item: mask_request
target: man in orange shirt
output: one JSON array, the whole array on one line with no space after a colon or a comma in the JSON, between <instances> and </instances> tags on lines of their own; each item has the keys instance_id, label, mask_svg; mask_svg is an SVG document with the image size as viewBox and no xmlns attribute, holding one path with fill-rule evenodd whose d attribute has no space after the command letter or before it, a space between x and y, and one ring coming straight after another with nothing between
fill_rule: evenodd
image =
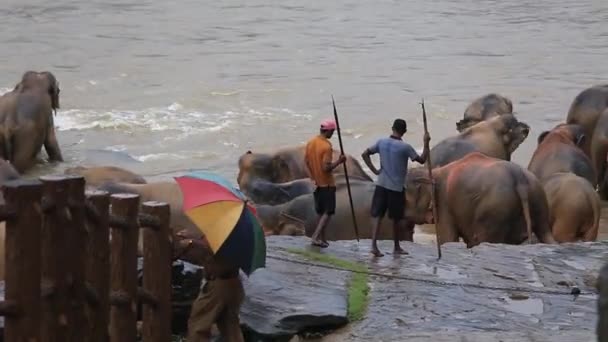
<instances>
[{"instance_id":1,"label":"man in orange shirt","mask_svg":"<svg viewBox=\"0 0 608 342\"><path fill-rule=\"evenodd\" d=\"M336 122L332 120L325 120L320 127L320 134L309 140L306 146L305 155L305 160L311 179L315 182L316 188L314 192L314 197L315 209L319 217L316 229L312 236L312 245L326 248L328 244L324 237L324 230L335 211L336 203L336 189L334 177L332 171L347 160L343 154L334 162L332 162L333 150L330 140L336 128ZM318 240L320 234L322 239Z\"/></svg>"}]
</instances>

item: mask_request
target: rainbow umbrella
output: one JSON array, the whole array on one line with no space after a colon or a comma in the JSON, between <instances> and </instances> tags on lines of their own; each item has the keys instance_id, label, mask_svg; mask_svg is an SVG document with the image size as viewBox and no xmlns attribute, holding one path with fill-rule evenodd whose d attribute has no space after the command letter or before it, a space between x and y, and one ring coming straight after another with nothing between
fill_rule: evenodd
<instances>
[{"instance_id":1,"label":"rainbow umbrella","mask_svg":"<svg viewBox=\"0 0 608 342\"><path fill-rule=\"evenodd\" d=\"M183 210L188 217L200 230L205 236L214 254L219 256L239 267L248 275L258 268L265 267L266 251L264 232L257 218L255 209L246 202L246 197L237 189L232 186L228 180L216 174L202 171L197 171L175 178L181 190L183 198Z\"/></svg>"}]
</instances>

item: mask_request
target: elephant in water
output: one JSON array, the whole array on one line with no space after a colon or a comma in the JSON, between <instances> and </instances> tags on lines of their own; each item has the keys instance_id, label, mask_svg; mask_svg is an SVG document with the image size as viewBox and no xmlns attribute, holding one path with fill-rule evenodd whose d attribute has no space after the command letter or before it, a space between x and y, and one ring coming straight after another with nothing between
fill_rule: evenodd
<instances>
[{"instance_id":1,"label":"elephant in water","mask_svg":"<svg viewBox=\"0 0 608 342\"><path fill-rule=\"evenodd\" d=\"M315 229L318 218L314 208L314 199L312 193L299 196L288 202L277 205L256 205L257 214L267 235L301 235L312 236ZM343 177L336 178L336 210L325 231L325 237L328 241L356 239L346 184ZM359 230L359 238L366 239L371 238L371 204L375 186L373 182L355 179L350 182L356 218ZM392 221L383 219L378 236L379 240L392 239ZM411 241L413 232L404 232L400 239Z\"/></svg>"},{"instance_id":2,"label":"elephant in water","mask_svg":"<svg viewBox=\"0 0 608 342\"><path fill-rule=\"evenodd\" d=\"M545 191L549 206L550 216L549 220L553 236L557 242L575 242L579 240L586 241L595 241L598 234L601 209L601 204L600 199L593 187L588 181L581 177L569 172L557 172L546 178L543 182L543 187Z\"/></svg>"},{"instance_id":3,"label":"elephant in water","mask_svg":"<svg viewBox=\"0 0 608 342\"><path fill-rule=\"evenodd\" d=\"M49 161L63 161L62 154L56 137L53 116L53 112L59 108L59 94L60 90L55 76L48 71L42 72L27 71L22 77L21 81L13 90L0 98L0 117L2 138L1 140L3 157L13 164L18 172L22 173L34 165L37 156L43 145L48 155Z\"/></svg>"},{"instance_id":4,"label":"elephant in water","mask_svg":"<svg viewBox=\"0 0 608 342\"><path fill-rule=\"evenodd\" d=\"M587 138L582 147L584 152L591 158L591 147L597 122L602 112L608 108L608 84L601 85L596 85L585 89L578 94L574 99L569 109L567 116L566 123L571 124L578 124L583 126Z\"/></svg>"},{"instance_id":5,"label":"elephant in water","mask_svg":"<svg viewBox=\"0 0 608 342\"><path fill-rule=\"evenodd\" d=\"M503 114L478 123L455 136L447 138L441 141L432 148L430 152L431 160L433 167L437 167L442 166L459 159L472 152L480 152L492 157L506 160L510 160L512 154L528 136L530 129L528 125L517 120L513 114Z\"/></svg>"},{"instance_id":6,"label":"elephant in water","mask_svg":"<svg viewBox=\"0 0 608 342\"><path fill-rule=\"evenodd\" d=\"M582 126L575 124L559 124L551 130L542 132L538 138L538 145L529 163L528 168L542 183L546 178L557 172L570 172L586 179L593 187L596 183L596 177L592 163L589 157L583 152L582 147L587 138Z\"/></svg>"},{"instance_id":7,"label":"elephant in water","mask_svg":"<svg viewBox=\"0 0 608 342\"><path fill-rule=\"evenodd\" d=\"M513 106L511 100L501 95L494 93L490 93L475 99L465 110L463 119L457 122L456 126L458 132L462 132L468 128L478 123L496 116L513 113Z\"/></svg>"},{"instance_id":8,"label":"elephant in water","mask_svg":"<svg viewBox=\"0 0 608 342\"><path fill-rule=\"evenodd\" d=\"M540 241L546 243L555 243L549 225L549 210L545 193L540 183L533 174L515 163L487 156L475 151L463 158L432 171L435 184L438 220L436 227L439 243L458 242L461 236L469 248L484 242L497 243L519 244L528 239L532 239L532 231ZM427 172L421 168L410 170L407 178L405 218L417 224L434 223L433 212L433 204L431 200L431 183Z\"/></svg>"},{"instance_id":9,"label":"elephant in water","mask_svg":"<svg viewBox=\"0 0 608 342\"><path fill-rule=\"evenodd\" d=\"M135 184L147 184L146 180L141 176L125 169L113 166L101 166L91 167L78 166L74 167L68 168L63 173L67 175L79 175L85 177L86 185L92 187L97 187L106 182L113 182Z\"/></svg>"},{"instance_id":10,"label":"elephant in water","mask_svg":"<svg viewBox=\"0 0 608 342\"><path fill-rule=\"evenodd\" d=\"M253 153L249 150L238 159L239 172L237 178L237 182L240 188L247 189L248 183L256 179L263 179L273 183L282 183L309 177L304 158L305 154L305 145L290 147L280 149L273 153ZM363 179L368 181L372 181L371 177L365 172L358 161L350 155L347 155L347 166L349 177ZM334 170L334 174L343 174L343 167L339 167ZM334 149L333 161L337 159L340 153Z\"/></svg>"}]
</instances>

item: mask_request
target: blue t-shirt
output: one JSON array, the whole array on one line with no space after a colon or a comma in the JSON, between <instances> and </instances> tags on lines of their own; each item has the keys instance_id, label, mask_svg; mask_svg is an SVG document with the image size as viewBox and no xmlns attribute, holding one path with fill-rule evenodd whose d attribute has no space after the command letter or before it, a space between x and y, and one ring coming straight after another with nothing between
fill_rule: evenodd
<instances>
[{"instance_id":1,"label":"blue t-shirt","mask_svg":"<svg viewBox=\"0 0 608 342\"><path fill-rule=\"evenodd\" d=\"M378 140L375 144L368 148L371 154L379 153L381 168L376 184L390 190L402 192L405 187L405 180L407 173L408 165L408 161L416 159L418 155L414 148L409 144L397 138L387 137Z\"/></svg>"}]
</instances>

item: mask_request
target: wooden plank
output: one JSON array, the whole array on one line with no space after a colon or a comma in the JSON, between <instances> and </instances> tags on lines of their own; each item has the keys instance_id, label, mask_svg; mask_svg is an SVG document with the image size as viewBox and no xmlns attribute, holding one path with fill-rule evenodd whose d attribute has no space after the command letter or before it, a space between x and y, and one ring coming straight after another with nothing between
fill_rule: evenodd
<instances>
[{"instance_id":1,"label":"wooden plank","mask_svg":"<svg viewBox=\"0 0 608 342\"><path fill-rule=\"evenodd\" d=\"M44 176L39 178L43 184L43 195L42 206L44 214L42 229L42 306L41 342L52 342L69 341L69 320L68 279L70 259L73 258L68 246L69 220L67 201L68 203L68 179L64 176Z\"/></svg>"},{"instance_id":2,"label":"wooden plank","mask_svg":"<svg viewBox=\"0 0 608 342\"><path fill-rule=\"evenodd\" d=\"M41 238L42 214L40 204L42 192L42 184L35 180L16 180L5 183L3 190L8 214L6 218L5 263L5 300L9 303L15 303L18 314L5 317L4 326L4 341L40 341L40 300Z\"/></svg>"},{"instance_id":3,"label":"wooden plank","mask_svg":"<svg viewBox=\"0 0 608 342\"><path fill-rule=\"evenodd\" d=\"M86 200L89 213L87 221L88 236L87 237L87 247L88 251L86 261L86 279L92 293L94 294L96 303L87 306L88 329L90 334L88 342L105 342L109 341L109 317L110 307L109 302L110 280L110 254L109 231L109 208L110 198L108 193L103 191L93 191L86 194L87 198Z\"/></svg>"},{"instance_id":4,"label":"wooden plank","mask_svg":"<svg viewBox=\"0 0 608 342\"><path fill-rule=\"evenodd\" d=\"M131 194L113 194L111 198L111 249L110 261L111 267L111 289L110 300L111 304L110 325L110 342L131 342L136 341L137 285L137 258L138 228L139 195Z\"/></svg>"},{"instance_id":5,"label":"wooden plank","mask_svg":"<svg viewBox=\"0 0 608 342\"><path fill-rule=\"evenodd\" d=\"M166 342L171 340L171 273L172 255L171 232L169 227L170 213L170 207L167 203L153 202L145 202L142 207L143 213L158 218L158 227L144 227L143 236L144 259L143 280L143 289L155 299L154 305L143 304L143 341L150 342Z\"/></svg>"}]
</instances>

